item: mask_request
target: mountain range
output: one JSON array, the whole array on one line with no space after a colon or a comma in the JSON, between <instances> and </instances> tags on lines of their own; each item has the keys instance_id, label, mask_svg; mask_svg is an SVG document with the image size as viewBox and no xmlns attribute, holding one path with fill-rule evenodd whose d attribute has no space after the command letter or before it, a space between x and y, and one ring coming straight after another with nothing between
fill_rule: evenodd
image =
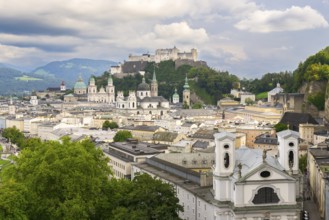
<instances>
[{"instance_id":1,"label":"mountain range","mask_svg":"<svg viewBox=\"0 0 329 220\"><path fill-rule=\"evenodd\" d=\"M30 72L23 71L14 66L3 63L0 63L0 95L6 95L21 94L25 92L29 92L33 90L43 90L49 87L58 87L63 80L68 88L71 88L80 75L86 82L90 77L91 75L98 76L109 70L111 66L118 64L113 61L76 58L69 60L59 61L55 61L36 68Z\"/></svg>"}]
</instances>

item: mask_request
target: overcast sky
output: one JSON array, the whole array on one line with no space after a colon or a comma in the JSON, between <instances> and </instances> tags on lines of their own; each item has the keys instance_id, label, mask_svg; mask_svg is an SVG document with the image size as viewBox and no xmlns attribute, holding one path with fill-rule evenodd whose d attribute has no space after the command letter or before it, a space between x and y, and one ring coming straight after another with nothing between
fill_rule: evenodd
<instances>
[{"instance_id":1,"label":"overcast sky","mask_svg":"<svg viewBox=\"0 0 329 220\"><path fill-rule=\"evenodd\" d=\"M269 0L265 1L233 0L0 0L0 62L30 68L39 66L55 60L63 60L77 57L82 58L102 59L123 62L130 54L153 53L158 48L171 48L175 46L182 51L197 47L199 54L199 59L207 61L210 66L216 69L228 71L241 77L254 78L269 72L290 71L294 70L301 61L329 45L329 0Z\"/></svg>"}]
</instances>

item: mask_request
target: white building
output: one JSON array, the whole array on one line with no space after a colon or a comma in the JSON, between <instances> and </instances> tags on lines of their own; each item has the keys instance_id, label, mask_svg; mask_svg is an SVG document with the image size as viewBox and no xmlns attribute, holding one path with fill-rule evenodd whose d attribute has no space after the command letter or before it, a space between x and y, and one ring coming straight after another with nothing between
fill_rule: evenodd
<instances>
[{"instance_id":1,"label":"white building","mask_svg":"<svg viewBox=\"0 0 329 220\"><path fill-rule=\"evenodd\" d=\"M268 102L271 102L272 100L272 96L273 96L279 93L283 92L283 88L281 88L280 83L277 83L277 84L276 88L275 88L268 92Z\"/></svg>"},{"instance_id":2,"label":"white building","mask_svg":"<svg viewBox=\"0 0 329 220\"><path fill-rule=\"evenodd\" d=\"M298 143L299 133L289 130L278 132L279 146L279 155L273 157L267 155L266 151L244 147L235 150L235 135L230 133L224 132L218 133L214 135L216 144L213 156L214 160L214 165L207 160L194 160L195 166L199 163L199 169L187 169L186 161L183 156L180 161L173 162L163 160L157 156L146 160L146 163L133 165L133 171L132 178L135 172L143 172L156 176L173 185L176 190L181 205L184 205L184 212L179 214L182 219L241 220L266 220L273 219L288 220L299 219L299 214L301 207L302 183L298 168ZM212 172L208 172L201 168L206 164L212 168ZM198 173L193 170L200 170Z\"/></svg>"}]
</instances>

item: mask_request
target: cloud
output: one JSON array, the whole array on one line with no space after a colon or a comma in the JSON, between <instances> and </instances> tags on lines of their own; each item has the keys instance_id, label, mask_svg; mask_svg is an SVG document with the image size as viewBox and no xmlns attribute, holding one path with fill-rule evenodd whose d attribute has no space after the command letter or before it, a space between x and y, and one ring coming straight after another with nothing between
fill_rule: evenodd
<instances>
[{"instance_id":1,"label":"cloud","mask_svg":"<svg viewBox=\"0 0 329 220\"><path fill-rule=\"evenodd\" d=\"M202 43L207 41L208 39L207 33L205 29L201 28L197 29L193 29L185 22L181 22L179 23L172 23L168 25L156 25L154 29L155 37L158 39L162 39L172 41L179 43Z\"/></svg>"},{"instance_id":2,"label":"cloud","mask_svg":"<svg viewBox=\"0 0 329 220\"><path fill-rule=\"evenodd\" d=\"M34 48L45 51L46 52L73 52L75 48L79 45L83 43L84 42L80 39L75 37L63 36L52 36L36 35L38 36L30 35L24 35L4 34L0 34L0 42L4 45L19 47L24 48Z\"/></svg>"},{"instance_id":3,"label":"cloud","mask_svg":"<svg viewBox=\"0 0 329 220\"><path fill-rule=\"evenodd\" d=\"M328 27L328 23L325 19L320 13L309 6L301 7L296 6L292 6L292 7L283 11L275 10L258 10L252 13L246 18L237 23L235 27L241 30L246 30L252 32L267 33L274 32L291 31L295 31L311 29L324 27Z\"/></svg>"}]
</instances>

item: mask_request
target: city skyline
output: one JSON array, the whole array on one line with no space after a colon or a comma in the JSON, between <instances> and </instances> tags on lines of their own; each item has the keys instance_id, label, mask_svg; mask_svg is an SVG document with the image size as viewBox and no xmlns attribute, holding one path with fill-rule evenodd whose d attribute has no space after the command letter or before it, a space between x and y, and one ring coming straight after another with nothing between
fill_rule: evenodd
<instances>
[{"instance_id":1,"label":"city skyline","mask_svg":"<svg viewBox=\"0 0 329 220\"><path fill-rule=\"evenodd\" d=\"M329 1L322 0L311 1L301 0L264 2L260 1L236 0L228 2L223 0L207 1L181 0L154 1L140 0L114 1L90 0L78 1L63 1L53 0L45 2L36 0L20 1L0 1L0 7L2 12L0 16L0 63L6 63L25 68L34 68L52 61L70 59L76 57L110 60L120 62L127 59L129 54L153 53L158 48L171 48L175 46L182 51L187 51L193 48L197 48L199 53L199 59L207 61L209 66L221 70L226 70L240 77L255 78L269 72L292 71L309 56L328 46L327 37L329 33L329 16L326 12L329 8Z\"/></svg>"}]
</instances>

